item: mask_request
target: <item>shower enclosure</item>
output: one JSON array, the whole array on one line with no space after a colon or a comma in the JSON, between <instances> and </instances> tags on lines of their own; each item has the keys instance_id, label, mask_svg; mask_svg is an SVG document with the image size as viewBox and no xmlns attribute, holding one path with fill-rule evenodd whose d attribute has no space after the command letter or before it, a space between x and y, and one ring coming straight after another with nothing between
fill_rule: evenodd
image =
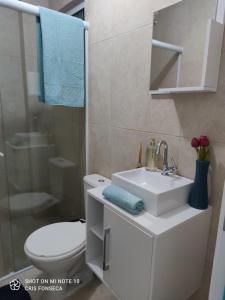
<instances>
[{"instance_id":1,"label":"shower enclosure","mask_svg":"<svg viewBox=\"0 0 225 300\"><path fill-rule=\"evenodd\" d=\"M38 228L53 222L66 221L72 221L84 217L84 207L82 181L85 167L85 113L84 109L49 106L38 102L36 54L35 37L36 17L0 7L0 122L0 233L0 277L29 266L23 250L24 243L29 234ZM48 1L39 0L31 2L37 5L48 6Z\"/></svg>"}]
</instances>

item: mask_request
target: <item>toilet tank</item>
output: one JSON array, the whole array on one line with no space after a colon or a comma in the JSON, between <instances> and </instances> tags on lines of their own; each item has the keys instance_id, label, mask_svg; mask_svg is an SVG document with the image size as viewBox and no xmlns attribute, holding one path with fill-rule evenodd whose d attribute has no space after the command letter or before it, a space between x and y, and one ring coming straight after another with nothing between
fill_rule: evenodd
<instances>
[{"instance_id":1,"label":"toilet tank","mask_svg":"<svg viewBox=\"0 0 225 300\"><path fill-rule=\"evenodd\" d=\"M98 174L92 174L90 175L86 175L83 180L84 182L84 191L85 205L86 207L86 201L87 197L86 194L87 190L93 188L98 187L103 185L107 185L111 183L111 180L105 177Z\"/></svg>"},{"instance_id":2,"label":"toilet tank","mask_svg":"<svg viewBox=\"0 0 225 300\"><path fill-rule=\"evenodd\" d=\"M83 180L84 182L84 191L85 193L88 189L97 187L103 185L107 185L111 183L111 180L101 175L97 174L94 174L90 175L86 175Z\"/></svg>"},{"instance_id":3,"label":"toilet tank","mask_svg":"<svg viewBox=\"0 0 225 300\"><path fill-rule=\"evenodd\" d=\"M61 201L64 200L64 203L68 196L67 194L75 194L72 192L75 184L76 166L73 162L66 159L62 157L53 157L48 160L49 166L50 191L53 196L57 199Z\"/></svg>"}]
</instances>

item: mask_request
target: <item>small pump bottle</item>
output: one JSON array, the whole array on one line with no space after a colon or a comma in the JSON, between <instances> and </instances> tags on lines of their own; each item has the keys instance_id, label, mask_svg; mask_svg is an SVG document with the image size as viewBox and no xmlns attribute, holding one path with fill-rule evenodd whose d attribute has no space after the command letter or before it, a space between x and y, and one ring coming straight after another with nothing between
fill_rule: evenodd
<instances>
[{"instance_id":1,"label":"small pump bottle","mask_svg":"<svg viewBox=\"0 0 225 300\"><path fill-rule=\"evenodd\" d=\"M147 164L146 169L150 171L155 171L157 170L156 165L156 143L154 138L150 140L149 145L147 151Z\"/></svg>"}]
</instances>

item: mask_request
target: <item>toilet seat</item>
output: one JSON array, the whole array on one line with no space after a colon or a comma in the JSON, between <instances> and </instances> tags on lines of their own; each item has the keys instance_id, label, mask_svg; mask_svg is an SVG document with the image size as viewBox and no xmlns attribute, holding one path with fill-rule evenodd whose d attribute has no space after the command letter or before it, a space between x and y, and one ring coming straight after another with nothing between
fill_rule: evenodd
<instances>
[{"instance_id":1,"label":"toilet seat","mask_svg":"<svg viewBox=\"0 0 225 300\"><path fill-rule=\"evenodd\" d=\"M57 260L70 257L77 255L85 250L86 240L86 224L79 222L63 222L59 223L56 223L49 225L43 227L33 232L27 239L24 246L25 252L31 256L36 257L42 260Z\"/></svg>"}]
</instances>

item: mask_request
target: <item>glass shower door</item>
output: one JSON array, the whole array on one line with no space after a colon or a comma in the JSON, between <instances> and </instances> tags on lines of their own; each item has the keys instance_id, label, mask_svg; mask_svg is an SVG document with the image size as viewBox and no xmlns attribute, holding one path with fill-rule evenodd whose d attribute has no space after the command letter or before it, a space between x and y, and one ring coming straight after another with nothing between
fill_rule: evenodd
<instances>
[{"instance_id":1,"label":"glass shower door","mask_svg":"<svg viewBox=\"0 0 225 300\"><path fill-rule=\"evenodd\" d=\"M5 53L1 61L1 47L7 47L3 40L9 36L0 37L0 90L2 94L1 102L2 108L0 117L3 126L0 143L0 164L1 162L1 139L2 141L2 151L4 155L5 173L0 175L0 184L6 183L6 192L2 197L7 204L8 230L4 230L4 234L8 236L0 241L0 272L2 262L10 261L10 267L0 275L4 275L10 271L17 271L29 265L23 249L25 240L34 230L51 223L65 221L72 221L84 217L84 208L82 179L84 174L85 142L85 109L48 106L38 101L36 53L35 37L36 31L36 22L35 17L6 9L0 7L0 23L2 15L7 17L6 31L13 39L8 41L10 51ZM1 242L6 247L10 248L8 258L1 256ZM14 26L9 26L10 19ZM13 47L14 52L10 52Z\"/></svg>"},{"instance_id":2,"label":"glass shower door","mask_svg":"<svg viewBox=\"0 0 225 300\"><path fill-rule=\"evenodd\" d=\"M21 52L19 40L19 24L18 13L4 8L0 8L0 90L0 155L0 219L0 276L6 275L14 270L14 266L12 248L10 208L8 194L8 181L7 183L8 173L6 167L6 146L5 141L14 129L16 126L23 128L26 126L22 109L20 105L23 98L23 87L21 79Z\"/></svg>"}]
</instances>

